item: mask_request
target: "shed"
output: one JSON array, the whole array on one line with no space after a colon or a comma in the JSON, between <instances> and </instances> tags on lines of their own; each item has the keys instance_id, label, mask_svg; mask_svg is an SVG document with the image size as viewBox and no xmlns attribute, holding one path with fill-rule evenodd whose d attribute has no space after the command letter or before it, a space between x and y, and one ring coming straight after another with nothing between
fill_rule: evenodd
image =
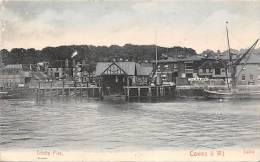
<instances>
[{"instance_id":1,"label":"shed","mask_svg":"<svg viewBox=\"0 0 260 162\"><path fill-rule=\"evenodd\" d=\"M104 88L105 87L109 87L111 91L111 93L122 93L123 91L123 87L125 86L129 86L136 85L136 81L139 80L138 84L141 84L139 79L137 78L140 77L144 78L144 77L148 78L152 71L152 66L144 66L138 63L134 62L98 62L96 68L96 78L98 82L98 84ZM145 79L141 79L142 81ZM147 82L147 78L145 81Z\"/></svg>"}]
</instances>

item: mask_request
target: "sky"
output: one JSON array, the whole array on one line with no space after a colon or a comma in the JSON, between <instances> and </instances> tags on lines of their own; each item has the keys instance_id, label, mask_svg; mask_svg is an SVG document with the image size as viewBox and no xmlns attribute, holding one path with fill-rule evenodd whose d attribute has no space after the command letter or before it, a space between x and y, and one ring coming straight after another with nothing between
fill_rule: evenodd
<instances>
[{"instance_id":1,"label":"sky","mask_svg":"<svg viewBox=\"0 0 260 162\"><path fill-rule=\"evenodd\" d=\"M200 0L180 1L146 0L127 0L115 1L97 0L75 1L47 0L37 1L6 1L0 0L1 9L0 13L1 25L1 48L32 48L41 49L47 46L75 45L105 45L109 46L114 44L119 45L123 45L127 43L143 45L150 44L157 44L161 46L168 47L179 46L193 48L199 53L207 49L218 50L222 51L227 49L226 33L225 25L227 20L229 32L231 48L238 49L247 48L258 38L260 38L260 1L237 1L233 0L227 1Z\"/></svg>"}]
</instances>

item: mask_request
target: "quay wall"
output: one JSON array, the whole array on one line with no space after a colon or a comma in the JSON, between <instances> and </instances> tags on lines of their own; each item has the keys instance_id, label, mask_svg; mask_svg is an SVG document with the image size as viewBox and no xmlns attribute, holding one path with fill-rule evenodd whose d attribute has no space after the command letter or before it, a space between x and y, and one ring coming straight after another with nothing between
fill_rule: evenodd
<instances>
[{"instance_id":1,"label":"quay wall","mask_svg":"<svg viewBox=\"0 0 260 162\"><path fill-rule=\"evenodd\" d=\"M190 88L184 87L176 87L175 93L175 97L186 98L203 98L204 96L203 89L205 88L201 87L188 87Z\"/></svg>"}]
</instances>

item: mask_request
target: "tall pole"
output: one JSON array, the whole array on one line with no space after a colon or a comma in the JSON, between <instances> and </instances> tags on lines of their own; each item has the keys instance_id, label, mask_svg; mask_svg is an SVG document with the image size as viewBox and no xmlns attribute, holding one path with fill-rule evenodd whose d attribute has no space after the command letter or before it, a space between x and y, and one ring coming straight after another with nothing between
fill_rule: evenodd
<instances>
[{"instance_id":1,"label":"tall pole","mask_svg":"<svg viewBox=\"0 0 260 162\"><path fill-rule=\"evenodd\" d=\"M158 55L157 42L157 29L155 32L155 47L156 61L156 82L157 86L159 82L158 72L157 67L158 69Z\"/></svg>"},{"instance_id":2,"label":"tall pole","mask_svg":"<svg viewBox=\"0 0 260 162\"><path fill-rule=\"evenodd\" d=\"M231 63L233 63L232 58L230 47L229 35L228 30L228 26L227 28L228 22L227 20L226 23L226 35L227 39L228 49L229 59Z\"/></svg>"},{"instance_id":3,"label":"tall pole","mask_svg":"<svg viewBox=\"0 0 260 162\"><path fill-rule=\"evenodd\" d=\"M157 31L155 31L155 47L156 61L156 77L157 75L157 70L158 58L157 45Z\"/></svg>"},{"instance_id":4,"label":"tall pole","mask_svg":"<svg viewBox=\"0 0 260 162\"><path fill-rule=\"evenodd\" d=\"M228 30L227 24L228 26L228 21L226 21L226 34L227 40L228 50L230 65L231 63L230 69L232 81L232 88L234 88L234 84L235 80L233 72L233 64L231 52L230 47L229 35ZM226 67L225 72L226 70L226 75L228 88L231 88L229 87L228 78L228 72L227 74L228 67Z\"/></svg>"},{"instance_id":5,"label":"tall pole","mask_svg":"<svg viewBox=\"0 0 260 162\"><path fill-rule=\"evenodd\" d=\"M157 47L157 31L155 31L155 53L156 67L156 73L157 71L157 62L158 58Z\"/></svg>"}]
</instances>

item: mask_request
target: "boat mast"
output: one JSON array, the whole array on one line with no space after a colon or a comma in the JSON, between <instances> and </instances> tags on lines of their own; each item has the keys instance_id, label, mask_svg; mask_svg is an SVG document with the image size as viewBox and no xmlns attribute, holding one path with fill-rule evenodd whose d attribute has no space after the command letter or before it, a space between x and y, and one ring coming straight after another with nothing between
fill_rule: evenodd
<instances>
[{"instance_id":1,"label":"boat mast","mask_svg":"<svg viewBox=\"0 0 260 162\"><path fill-rule=\"evenodd\" d=\"M157 76L157 72L158 64L157 66L158 62L158 58L157 45L157 31L155 31L155 47L156 61L156 78Z\"/></svg>"},{"instance_id":2,"label":"boat mast","mask_svg":"<svg viewBox=\"0 0 260 162\"><path fill-rule=\"evenodd\" d=\"M236 80L237 82L236 77L237 79L236 74L237 70L236 67L242 60L243 59L248 56L249 58L250 54L250 51L254 49L256 46L259 40L258 38L251 47L241 56L233 62L232 57L230 50L230 47L229 38L227 25L226 24L227 37L228 45L229 51L228 49L229 54L230 68L231 72L232 86L231 88L233 89L236 88L236 83L237 85ZM225 23L228 24L228 22Z\"/></svg>"},{"instance_id":3,"label":"boat mast","mask_svg":"<svg viewBox=\"0 0 260 162\"><path fill-rule=\"evenodd\" d=\"M230 46L229 36L228 29L227 24L228 26L228 21L226 21L226 33L227 39L228 49L229 59L230 65L231 79L232 87L231 87L232 89L236 88L236 76L235 78L236 70L236 65L235 67L233 63L232 56ZM226 75L228 79L227 72L227 67L226 69ZM229 88L229 83L228 86Z\"/></svg>"},{"instance_id":4,"label":"boat mast","mask_svg":"<svg viewBox=\"0 0 260 162\"><path fill-rule=\"evenodd\" d=\"M156 69L155 73L156 79L156 84L160 83L159 82L158 69L157 70L158 66L158 54L157 41L157 31L155 31L155 48L156 62L156 66L155 71Z\"/></svg>"},{"instance_id":5,"label":"boat mast","mask_svg":"<svg viewBox=\"0 0 260 162\"><path fill-rule=\"evenodd\" d=\"M228 26L228 21L226 21L226 33L228 48L229 60L232 64L232 57L230 47L229 35L228 30L227 24Z\"/></svg>"}]
</instances>

